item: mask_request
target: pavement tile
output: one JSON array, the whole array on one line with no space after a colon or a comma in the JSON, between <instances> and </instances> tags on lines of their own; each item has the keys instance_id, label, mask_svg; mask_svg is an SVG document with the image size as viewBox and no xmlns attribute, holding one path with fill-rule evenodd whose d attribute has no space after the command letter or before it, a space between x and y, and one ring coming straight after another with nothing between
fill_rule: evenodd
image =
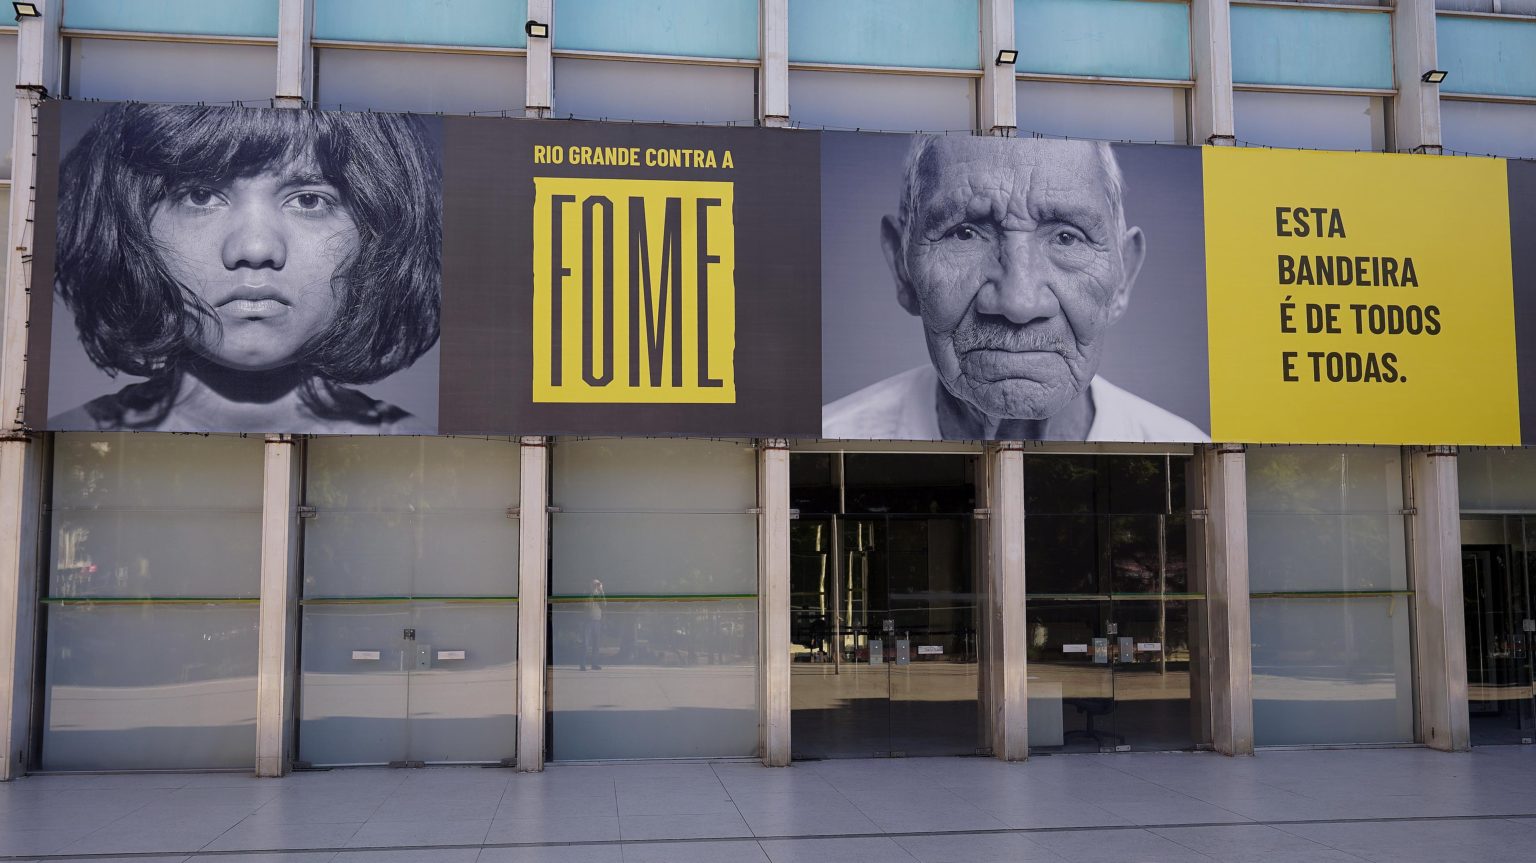
<instances>
[{"instance_id":1,"label":"pavement tile","mask_svg":"<svg viewBox=\"0 0 1536 863\"><path fill-rule=\"evenodd\" d=\"M734 841L648 842L622 845L624 863L771 863L767 855L755 840Z\"/></svg>"},{"instance_id":2,"label":"pavement tile","mask_svg":"<svg viewBox=\"0 0 1536 863\"><path fill-rule=\"evenodd\" d=\"M1262 825L1232 825L1234 826L1153 828L1149 832L1226 863L1360 863L1364 859L1276 828Z\"/></svg>"},{"instance_id":3,"label":"pavement tile","mask_svg":"<svg viewBox=\"0 0 1536 863\"><path fill-rule=\"evenodd\" d=\"M363 824L346 844L347 848L389 848L403 846L476 845L484 843L491 823L490 819L480 820L403 821L370 821Z\"/></svg>"},{"instance_id":4,"label":"pavement tile","mask_svg":"<svg viewBox=\"0 0 1536 863\"><path fill-rule=\"evenodd\" d=\"M487 848L482 851L476 863L623 863L623 852L617 844L605 845L574 845L506 848Z\"/></svg>"},{"instance_id":5,"label":"pavement tile","mask_svg":"<svg viewBox=\"0 0 1536 863\"><path fill-rule=\"evenodd\" d=\"M1116 829L1112 830L1084 830L1041 832L1029 834L1031 840L1052 851L1071 863L1124 863L1129 860L1138 863L1213 863L1216 859L1143 829Z\"/></svg>"},{"instance_id":6,"label":"pavement tile","mask_svg":"<svg viewBox=\"0 0 1536 863\"><path fill-rule=\"evenodd\" d=\"M894 837L897 844L922 863L1060 863L1065 858L1024 836L1014 833L994 833L990 834L955 834Z\"/></svg>"},{"instance_id":7,"label":"pavement tile","mask_svg":"<svg viewBox=\"0 0 1536 863\"><path fill-rule=\"evenodd\" d=\"M918 860L890 838L851 837L841 838L762 840L760 844L772 863L826 863L831 860L840 863L911 863Z\"/></svg>"},{"instance_id":8,"label":"pavement tile","mask_svg":"<svg viewBox=\"0 0 1536 863\"><path fill-rule=\"evenodd\" d=\"M620 839L619 817L615 816L588 816L590 817L496 818L491 823L485 841L490 844L505 843L558 843L612 841Z\"/></svg>"},{"instance_id":9,"label":"pavement tile","mask_svg":"<svg viewBox=\"0 0 1536 863\"><path fill-rule=\"evenodd\" d=\"M692 839L708 839L750 837L754 834L740 814L733 812L722 814L644 815L637 816L621 815L619 819L621 838L625 840Z\"/></svg>"}]
</instances>

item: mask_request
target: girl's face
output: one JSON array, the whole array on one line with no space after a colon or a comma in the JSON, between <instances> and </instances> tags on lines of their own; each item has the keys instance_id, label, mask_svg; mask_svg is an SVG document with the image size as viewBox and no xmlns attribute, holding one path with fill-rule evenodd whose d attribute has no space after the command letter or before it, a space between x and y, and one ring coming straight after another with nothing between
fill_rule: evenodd
<instances>
[{"instance_id":1,"label":"girl's face","mask_svg":"<svg viewBox=\"0 0 1536 863\"><path fill-rule=\"evenodd\" d=\"M357 251L359 240L356 224L336 188L324 180L312 162L305 162L218 184L192 183L171 189L150 213L150 230L169 269L182 286L213 310L215 321L206 321L192 337L194 349L208 359L237 371L263 371L291 364L304 345L330 325L338 313L339 299L332 282L338 271Z\"/></svg>"}]
</instances>

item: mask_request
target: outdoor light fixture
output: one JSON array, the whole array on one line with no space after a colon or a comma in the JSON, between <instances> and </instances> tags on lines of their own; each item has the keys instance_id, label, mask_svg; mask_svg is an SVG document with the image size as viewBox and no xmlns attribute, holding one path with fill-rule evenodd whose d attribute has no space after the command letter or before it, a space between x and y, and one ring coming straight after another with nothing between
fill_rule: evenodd
<instances>
[{"instance_id":1,"label":"outdoor light fixture","mask_svg":"<svg viewBox=\"0 0 1536 863\"><path fill-rule=\"evenodd\" d=\"M1435 84L1441 84L1446 78L1449 72L1442 70L1432 70L1426 72L1421 76L1421 80L1426 83Z\"/></svg>"},{"instance_id":2,"label":"outdoor light fixture","mask_svg":"<svg viewBox=\"0 0 1536 863\"><path fill-rule=\"evenodd\" d=\"M35 3L29 2L13 2L13 7L15 15L18 20L24 17L41 17L41 12Z\"/></svg>"},{"instance_id":3,"label":"outdoor light fixture","mask_svg":"<svg viewBox=\"0 0 1536 863\"><path fill-rule=\"evenodd\" d=\"M549 25L532 20L528 20L525 25L525 31L526 35L532 38L548 38L549 34Z\"/></svg>"},{"instance_id":4,"label":"outdoor light fixture","mask_svg":"<svg viewBox=\"0 0 1536 863\"><path fill-rule=\"evenodd\" d=\"M998 52L996 60L996 65L1002 66L1015 64L1019 53L1015 50L1009 49L1003 49Z\"/></svg>"}]
</instances>

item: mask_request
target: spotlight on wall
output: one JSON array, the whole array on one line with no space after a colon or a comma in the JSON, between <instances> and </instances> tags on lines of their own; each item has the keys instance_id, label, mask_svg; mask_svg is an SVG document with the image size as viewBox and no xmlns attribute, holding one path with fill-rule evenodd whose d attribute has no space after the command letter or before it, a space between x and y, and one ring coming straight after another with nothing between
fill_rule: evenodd
<instances>
[{"instance_id":1,"label":"spotlight on wall","mask_svg":"<svg viewBox=\"0 0 1536 863\"><path fill-rule=\"evenodd\" d=\"M525 25L525 31L526 35L532 38L548 38L549 34L549 25L532 20L528 20Z\"/></svg>"},{"instance_id":2,"label":"spotlight on wall","mask_svg":"<svg viewBox=\"0 0 1536 863\"><path fill-rule=\"evenodd\" d=\"M1449 72L1442 70L1430 70L1421 75L1421 80L1426 83L1435 84L1441 84L1446 78Z\"/></svg>"},{"instance_id":3,"label":"spotlight on wall","mask_svg":"<svg viewBox=\"0 0 1536 863\"><path fill-rule=\"evenodd\" d=\"M42 14L37 5L31 2L13 2L13 7L17 20L26 17L41 17Z\"/></svg>"},{"instance_id":4,"label":"spotlight on wall","mask_svg":"<svg viewBox=\"0 0 1536 863\"><path fill-rule=\"evenodd\" d=\"M1019 53L1015 50L1009 49L1003 49L998 52L996 59L996 65L1002 66L1015 64Z\"/></svg>"}]
</instances>

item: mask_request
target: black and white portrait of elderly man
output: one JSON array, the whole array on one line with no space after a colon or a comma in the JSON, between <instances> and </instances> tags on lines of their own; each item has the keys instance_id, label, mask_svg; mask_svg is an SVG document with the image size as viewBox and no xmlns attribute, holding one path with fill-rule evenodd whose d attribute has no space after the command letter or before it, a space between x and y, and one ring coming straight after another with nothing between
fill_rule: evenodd
<instances>
[{"instance_id":1,"label":"black and white portrait of elderly man","mask_svg":"<svg viewBox=\"0 0 1536 863\"><path fill-rule=\"evenodd\" d=\"M1098 375L1104 350L1127 307L1148 251L1143 229L1126 223L1122 172L1108 143L1013 138L917 136L908 153L897 211L881 221L881 244L895 284L894 298L906 312L921 319L929 362L866 386L823 406L823 437L877 439L1141 441L1164 442L1206 441L1209 437L1194 423L1118 387Z\"/></svg>"}]
</instances>

